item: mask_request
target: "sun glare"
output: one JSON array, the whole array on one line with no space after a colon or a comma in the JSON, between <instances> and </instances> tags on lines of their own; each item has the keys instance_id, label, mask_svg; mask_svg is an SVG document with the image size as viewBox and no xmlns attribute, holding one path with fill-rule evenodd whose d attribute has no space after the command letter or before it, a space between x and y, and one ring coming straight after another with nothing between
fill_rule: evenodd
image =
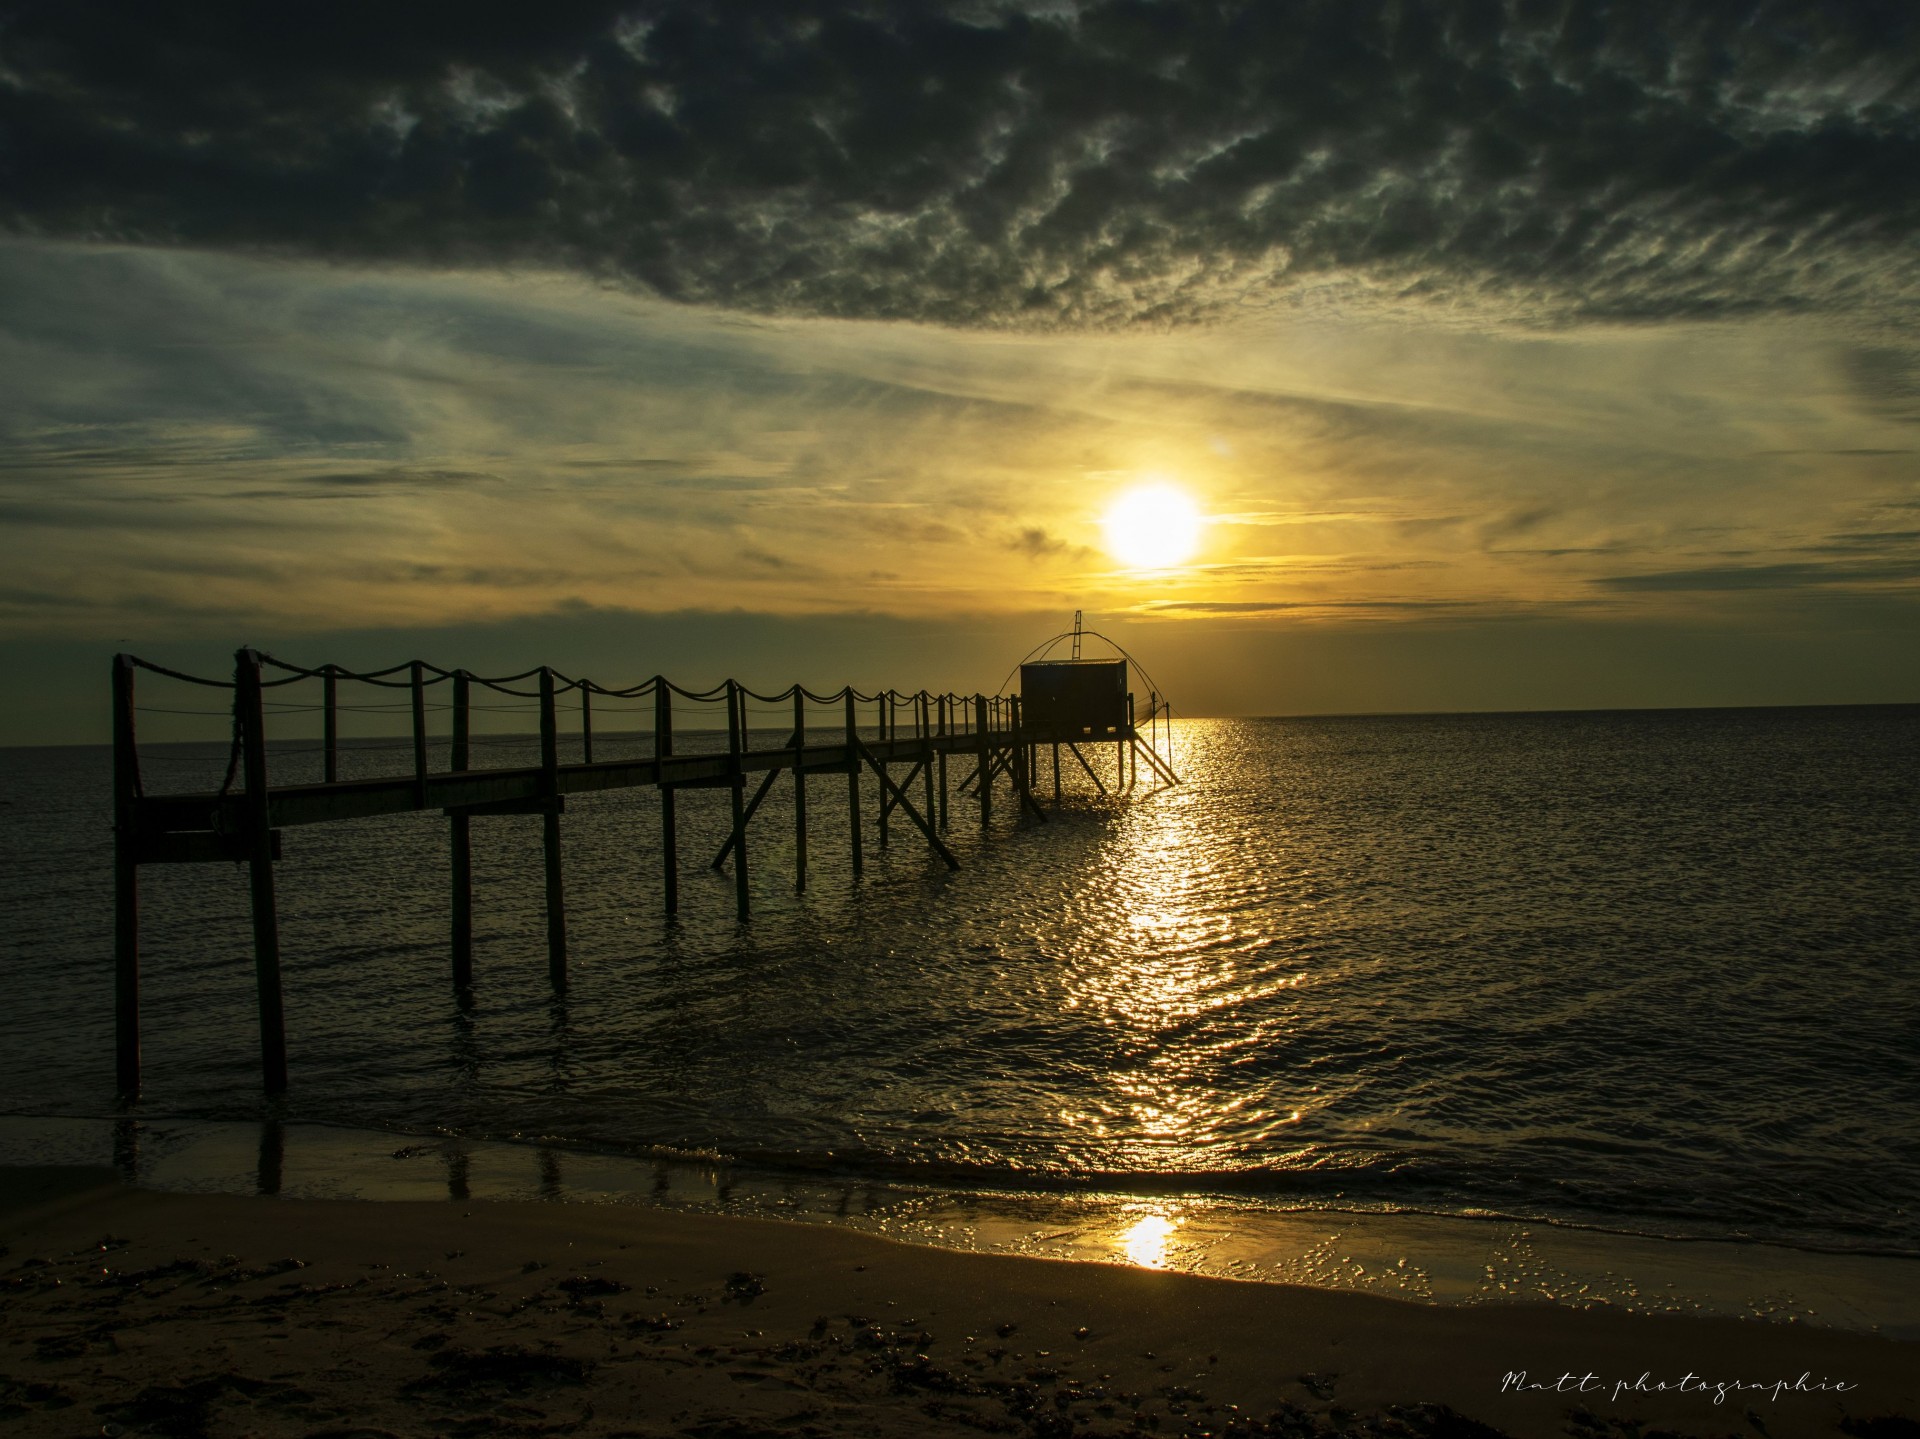
<instances>
[{"instance_id":1,"label":"sun glare","mask_svg":"<svg viewBox=\"0 0 1920 1439\"><path fill-rule=\"evenodd\" d=\"M1178 1226L1177 1222L1159 1214L1149 1214L1141 1218L1118 1236L1117 1245L1129 1263L1144 1268L1157 1269L1165 1267L1169 1242Z\"/></svg>"},{"instance_id":2,"label":"sun glare","mask_svg":"<svg viewBox=\"0 0 1920 1439\"><path fill-rule=\"evenodd\" d=\"M1119 497L1107 513L1103 521L1108 552L1122 564L1139 569L1167 569L1184 563L1196 551L1203 519L1197 505L1185 492L1169 484L1152 484L1133 488Z\"/></svg>"}]
</instances>

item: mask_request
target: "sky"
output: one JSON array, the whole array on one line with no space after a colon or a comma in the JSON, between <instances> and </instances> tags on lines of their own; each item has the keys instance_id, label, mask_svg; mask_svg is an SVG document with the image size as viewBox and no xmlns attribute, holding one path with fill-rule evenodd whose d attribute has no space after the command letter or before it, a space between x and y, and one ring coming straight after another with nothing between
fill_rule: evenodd
<instances>
[{"instance_id":1,"label":"sky","mask_svg":"<svg viewBox=\"0 0 1920 1439\"><path fill-rule=\"evenodd\" d=\"M242 5L7 2L0 9L0 665L9 676L0 744L104 738L107 660L118 649L213 674L245 643L306 663L387 664L415 656L485 672L547 662L596 679L988 690L1077 610L1144 660L1184 713L1242 714L1920 701L1920 13L1907 3L1131 3ZM1141 485L1176 488L1202 517L1191 555L1145 568L1120 556L1102 519Z\"/></svg>"}]
</instances>

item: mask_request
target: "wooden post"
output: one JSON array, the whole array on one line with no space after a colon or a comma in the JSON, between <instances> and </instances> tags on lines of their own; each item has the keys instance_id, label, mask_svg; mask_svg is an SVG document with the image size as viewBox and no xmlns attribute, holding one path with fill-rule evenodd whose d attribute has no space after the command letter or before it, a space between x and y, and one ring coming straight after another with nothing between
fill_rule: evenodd
<instances>
[{"instance_id":1,"label":"wooden post","mask_svg":"<svg viewBox=\"0 0 1920 1439\"><path fill-rule=\"evenodd\" d=\"M559 814L557 716L554 671L544 665L540 671L542 795L546 802L542 816L550 984L556 989L564 990L567 984L566 928Z\"/></svg>"},{"instance_id":2,"label":"wooden post","mask_svg":"<svg viewBox=\"0 0 1920 1439\"><path fill-rule=\"evenodd\" d=\"M943 830L949 827L948 749L943 746L937 756L939 793L938 822ZM942 738L948 737L950 721L952 717L951 697L944 695L939 698L939 733Z\"/></svg>"},{"instance_id":3,"label":"wooden post","mask_svg":"<svg viewBox=\"0 0 1920 1439\"><path fill-rule=\"evenodd\" d=\"M583 678L579 683L582 717L581 721L582 751L582 764L593 764L593 747L589 682Z\"/></svg>"},{"instance_id":4,"label":"wooden post","mask_svg":"<svg viewBox=\"0 0 1920 1439\"><path fill-rule=\"evenodd\" d=\"M736 681L727 680L729 767L732 840L737 915L740 920L746 920L750 914L749 878L745 834L745 781L741 758L745 747L744 724L745 696Z\"/></svg>"},{"instance_id":5,"label":"wooden post","mask_svg":"<svg viewBox=\"0 0 1920 1439\"><path fill-rule=\"evenodd\" d=\"M1007 696L1003 705L1003 717L1010 746L1008 772L1011 787L1017 799L1022 789L1022 772L1024 745L1018 730L1017 700Z\"/></svg>"},{"instance_id":6,"label":"wooden post","mask_svg":"<svg viewBox=\"0 0 1920 1439\"><path fill-rule=\"evenodd\" d=\"M135 668L130 654L116 654L112 670L113 722L115 993L116 1081L120 1096L132 1099L140 1088L138 849L137 822L140 783L135 724Z\"/></svg>"},{"instance_id":7,"label":"wooden post","mask_svg":"<svg viewBox=\"0 0 1920 1439\"><path fill-rule=\"evenodd\" d=\"M806 708L804 691L796 683L793 694L793 740L795 751L794 771L795 855L796 893L804 893L807 886L808 853L807 792L804 764Z\"/></svg>"},{"instance_id":8,"label":"wooden post","mask_svg":"<svg viewBox=\"0 0 1920 1439\"><path fill-rule=\"evenodd\" d=\"M984 830L990 823L992 786L990 773L991 749L991 734L986 696L977 693L974 700L978 764L977 785L981 822Z\"/></svg>"},{"instance_id":9,"label":"wooden post","mask_svg":"<svg viewBox=\"0 0 1920 1439\"><path fill-rule=\"evenodd\" d=\"M923 689L917 697L917 724L921 746L924 806L929 824L937 824L938 818L935 803L934 758L932 743L933 727L930 696Z\"/></svg>"},{"instance_id":10,"label":"wooden post","mask_svg":"<svg viewBox=\"0 0 1920 1439\"><path fill-rule=\"evenodd\" d=\"M878 841L883 848L889 845L889 806L886 782L888 763L887 757L879 752L880 747L891 743L892 690L884 690L876 699L877 724L878 730L876 753L878 757L880 782L877 793L878 815Z\"/></svg>"},{"instance_id":11,"label":"wooden post","mask_svg":"<svg viewBox=\"0 0 1920 1439\"><path fill-rule=\"evenodd\" d=\"M1056 806L1060 803L1061 795L1060 752L1060 743L1057 738L1052 741L1052 774L1053 800Z\"/></svg>"},{"instance_id":12,"label":"wooden post","mask_svg":"<svg viewBox=\"0 0 1920 1439\"><path fill-rule=\"evenodd\" d=\"M852 686L848 686L844 692L848 787L848 810L849 814L852 870L855 876L860 876L863 867L860 804L859 764L856 744L857 736L857 712Z\"/></svg>"},{"instance_id":13,"label":"wooden post","mask_svg":"<svg viewBox=\"0 0 1920 1439\"><path fill-rule=\"evenodd\" d=\"M672 691L663 675L655 677L655 712L654 745L657 781L660 795L662 835L662 866L665 914L674 915L678 909L676 792L664 782L662 762L673 754L672 719Z\"/></svg>"},{"instance_id":14,"label":"wooden post","mask_svg":"<svg viewBox=\"0 0 1920 1439\"><path fill-rule=\"evenodd\" d=\"M472 871L469 815L460 809L450 813L451 891L452 907L450 939L453 983L457 995L466 995L472 987ZM471 769L471 686L468 671L456 670L454 680L452 733L450 767L457 773Z\"/></svg>"},{"instance_id":15,"label":"wooden post","mask_svg":"<svg viewBox=\"0 0 1920 1439\"><path fill-rule=\"evenodd\" d=\"M263 1080L268 1093L279 1094L288 1087L279 947L273 873L265 726L258 653L245 648L236 652L236 706L242 741L245 839L248 853Z\"/></svg>"},{"instance_id":16,"label":"wooden post","mask_svg":"<svg viewBox=\"0 0 1920 1439\"><path fill-rule=\"evenodd\" d=\"M1031 759L1030 747L1022 730L1019 698L1014 696L1007 699L1009 738L1013 743L1011 777L1019 807L1023 810L1030 802Z\"/></svg>"},{"instance_id":17,"label":"wooden post","mask_svg":"<svg viewBox=\"0 0 1920 1439\"><path fill-rule=\"evenodd\" d=\"M337 754L338 742L337 697L337 667L330 664L323 669L323 781L330 784L338 780Z\"/></svg>"},{"instance_id":18,"label":"wooden post","mask_svg":"<svg viewBox=\"0 0 1920 1439\"><path fill-rule=\"evenodd\" d=\"M414 771L414 802L416 808L426 808L427 746L423 663L416 660L409 665Z\"/></svg>"}]
</instances>

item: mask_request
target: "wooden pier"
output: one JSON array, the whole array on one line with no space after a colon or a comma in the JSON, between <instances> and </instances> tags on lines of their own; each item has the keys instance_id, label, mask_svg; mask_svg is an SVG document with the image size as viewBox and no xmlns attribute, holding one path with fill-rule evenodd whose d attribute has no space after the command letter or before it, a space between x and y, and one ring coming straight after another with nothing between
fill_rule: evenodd
<instances>
[{"instance_id":1,"label":"wooden pier","mask_svg":"<svg viewBox=\"0 0 1920 1439\"><path fill-rule=\"evenodd\" d=\"M846 783L851 869L857 877L863 865L862 780L875 784L874 824L883 845L896 812L924 838L931 856L952 870L961 866L939 833L950 825L950 795L971 795L983 826L990 823L996 785L1003 780L1021 816L1045 823L1048 814L1034 794L1037 757L1051 748L1053 799L1059 801L1062 746L1109 793L1080 746L1113 743L1115 787L1131 790L1143 765L1153 785L1179 782L1156 742L1163 703L1151 696L1147 743L1133 720L1133 696L1096 726L1025 722L1020 696L840 691L820 695L796 685L769 696L730 681L705 691L688 691L659 676L621 689L563 676L548 667L491 679L418 661L364 674L330 665L306 669L243 648L229 680L188 675L122 653L113 664L116 1072L121 1093L132 1097L140 1088L139 868L148 864L242 862L248 867L263 1077L269 1093L287 1088L287 1070L274 873L285 828L411 812L439 811L450 828L449 939L454 990L464 997L473 985L471 820L484 816L539 815L542 825L549 978L557 990L567 984L567 939L561 818L567 795L640 788L658 791L664 911L679 909L678 791L708 788L728 790L732 824L712 868L732 867L738 918L750 917L749 826L781 775L792 776L794 888L808 887L808 782L830 775ZM225 782L212 793L147 794L137 741L136 676L141 672L231 693L232 741ZM411 765L401 775L340 778L340 688L345 682L403 691L410 725ZM266 692L301 682L320 686L321 780L302 784L270 783ZM539 763L496 768L475 765L475 693L537 702ZM593 751L594 699L652 711L651 755L596 761ZM725 749L675 752L674 699L724 708ZM791 709L791 729L779 744L754 746L748 702ZM451 721L445 770L430 768L429 694L443 686ZM560 698L577 695L579 761L561 763ZM968 772L950 786L950 765Z\"/></svg>"}]
</instances>

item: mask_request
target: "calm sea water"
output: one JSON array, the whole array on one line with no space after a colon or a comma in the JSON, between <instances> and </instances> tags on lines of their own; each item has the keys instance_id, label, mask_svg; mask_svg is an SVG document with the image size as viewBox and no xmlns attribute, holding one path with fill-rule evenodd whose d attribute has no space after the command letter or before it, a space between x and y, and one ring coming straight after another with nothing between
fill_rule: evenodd
<instances>
[{"instance_id":1,"label":"calm sea water","mask_svg":"<svg viewBox=\"0 0 1920 1439\"><path fill-rule=\"evenodd\" d=\"M948 875L904 822L877 849L869 780L867 876L848 874L844 778L811 780L813 884L792 893L792 812L784 779L752 829L753 921L734 921L731 879L705 867L726 832L722 791L682 795L682 916L661 917L657 804L649 792L570 800L565 824L573 983L562 1001L547 988L538 821L476 820L477 994L463 1010L447 978L445 823L423 815L288 831L279 869L292 1091L271 1111L288 1119L723 1156L761 1167L982 1187L1231 1196L1274 1206L1504 1215L1626 1230L1920 1253L1920 706L1829 709L1192 721L1177 727L1181 787L1105 801L1080 777L1047 826L1018 822L1002 790L990 830L956 794L948 837L964 867ZM0 751L0 1113L112 1114L108 757L103 748ZM244 870L218 865L144 870L145 1113L230 1119L261 1117ZM224 745L149 746L148 789L217 786ZM274 755L279 778L306 777L311 743L289 742ZM389 745L364 743L348 757L364 773L405 762ZM528 742L497 740L497 762L530 762Z\"/></svg>"}]
</instances>

